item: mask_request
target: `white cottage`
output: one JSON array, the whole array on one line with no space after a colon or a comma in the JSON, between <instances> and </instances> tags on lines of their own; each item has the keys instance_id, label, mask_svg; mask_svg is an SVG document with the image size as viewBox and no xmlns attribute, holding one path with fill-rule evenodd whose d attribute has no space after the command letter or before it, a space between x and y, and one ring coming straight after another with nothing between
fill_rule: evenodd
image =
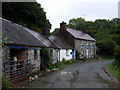
<instances>
[{"instance_id":1,"label":"white cottage","mask_svg":"<svg viewBox=\"0 0 120 90\"><path fill-rule=\"evenodd\" d=\"M75 59L75 53L73 47L69 45L65 39L61 37L52 35L48 38L58 47L59 47L58 54L58 61L62 61L64 58L66 60Z\"/></svg>"}]
</instances>

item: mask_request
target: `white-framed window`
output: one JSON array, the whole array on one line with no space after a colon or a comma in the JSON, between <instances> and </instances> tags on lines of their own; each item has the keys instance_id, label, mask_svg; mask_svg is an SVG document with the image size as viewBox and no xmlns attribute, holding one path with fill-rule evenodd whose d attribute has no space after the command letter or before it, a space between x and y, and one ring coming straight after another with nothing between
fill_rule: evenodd
<instances>
[{"instance_id":1,"label":"white-framed window","mask_svg":"<svg viewBox=\"0 0 120 90\"><path fill-rule=\"evenodd\" d=\"M66 49L66 56L69 56L69 51L70 50Z\"/></svg>"},{"instance_id":2,"label":"white-framed window","mask_svg":"<svg viewBox=\"0 0 120 90\"><path fill-rule=\"evenodd\" d=\"M86 49L86 55L88 59L89 53L89 49Z\"/></svg>"},{"instance_id":3,"label":"white-framed window","mask_svg":"<svg viewBox=\"0 0 120 90\"><path fill-rule=\"evenodd\" d=\"M86 41L86 45L88 46L89 41Z\"/></svg>"},{"instance_id":4,"label":"white-framed window","mask_svg":"<svg viewBox=\"0 0 120 90\"><path fill-rule=\"evenodd\" d=\"M91 48L91 55L93 55L93 48Z\"/></svg>"},{"instance_id":5,"label":"white-framed window","mask_svg":"<svg viewBox=\"0 0 120 90\"><path fill-rule=\"evenodd\" d=\"M93 42L91 42L91 47L93 44Z\"/></svg>"},{"instance_id":6,"label":"white-framed window","mask_svg":"<svg viewBox=\"0 0 120 90\"><path fill-rule=\"evenodd\" d=\"M82 56L83 55L83 51L84 52L82 47L81 52Z\"/></svg>"},{"instance_id":7,"label":"white-framed window","mask_svg":"<svg viewBox=\"0 0 120 90\"><path fill-rule=\"evenodd\" d=\"M81 40L81 45L83 45L83 40Z\"/></svg>"}]
</instances>

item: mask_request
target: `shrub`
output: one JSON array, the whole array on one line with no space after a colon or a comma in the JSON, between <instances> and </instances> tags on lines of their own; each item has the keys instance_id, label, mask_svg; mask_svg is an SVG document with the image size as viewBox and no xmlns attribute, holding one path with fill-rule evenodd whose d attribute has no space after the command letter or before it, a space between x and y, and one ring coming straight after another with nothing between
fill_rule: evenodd
<instances>
[{"instance_id":1,"label":"shrub","mask_svg":"<svg viewBox=\"0 0 120 90\"><path fill-rule=\"evenodd\" d=\"M3 74L2 76L2 88L12 88L12 85L8 79L9 78L6 78Z\"/></svg>"},{"instance_id":2,"label":"shrub","mask_svg":"<svg viewBox=\"0 0 120 90\"><path fill-rule=\"evenodd\" d=\"M46 68L50 66L51 62L50 64L50 54L49 50L50 52L49 48L44 47L43 49L42 47L41 54L42 58L43 57Z\"/></svg>"},{"instance_id":3,"label":"shrub","mask_svg":"<svg viewBox=\"0 0 120 90\"><path fill-rule=\"evenodd\" d=\"M117 46L115 49L115 61L120 63L120 46Z\"/></svg>"},{"instance_id":4,"label":"shrub","mask_svg":"<svg viewBox=\"0 0 120 90\"><path fill-rule=\"evenodd\" d=\"M65 60L65 58L63 58L62 61L63 63Z\"/></svg>"},{"instance_id":5,"label":"shrub","mask_svg":"<svg viewBox=\"0 0 120 90\"><path fill-rule=\"evenodd\" d=\"M80 58L80 52L78 51L76 51L76 59L79 60Z\"/></svg>"},{"instance_id":6,"label":"shrub","mask_svg":"<svg viewBox=\"0 0 120 90\"><path fill-rule=\"evenodd\" d=\"M101 40L97 42L97 45L100 50L99 54L101 55L108 56L114 55L114 49L116 46L115 40L114 42L112 39L103 39L105 40Z\"/></svg>"}]
</instances>

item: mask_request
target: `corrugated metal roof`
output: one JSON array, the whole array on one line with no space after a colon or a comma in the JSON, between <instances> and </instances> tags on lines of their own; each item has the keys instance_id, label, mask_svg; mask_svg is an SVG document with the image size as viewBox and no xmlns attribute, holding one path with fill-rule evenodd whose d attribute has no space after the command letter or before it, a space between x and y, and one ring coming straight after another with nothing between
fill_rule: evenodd
<instances>
[{"instance_id":1,"label":"corrugated metal roof","mask_svg":"<svg viewBox=\"0 0 120 90\"><path fill-rule=\"evenodd\" d=\"M73 47L69 45L65 39L63 37L51 35L49 38L56 46L62 49L73 49Z\"/></svg>"},{"instance_id":2,"label":"corrugated metal roof","mask_svg":"<svg viewBox=\"0 0 120 90\"><path fill-rule=\"evenodd\" d=\"M78 39L82 39L86 40L97 41L89 35L85 33L84 33L81 31L76 30L69 28L65 29L72 35L76 38Z\"/></svg>"}]
</instances>

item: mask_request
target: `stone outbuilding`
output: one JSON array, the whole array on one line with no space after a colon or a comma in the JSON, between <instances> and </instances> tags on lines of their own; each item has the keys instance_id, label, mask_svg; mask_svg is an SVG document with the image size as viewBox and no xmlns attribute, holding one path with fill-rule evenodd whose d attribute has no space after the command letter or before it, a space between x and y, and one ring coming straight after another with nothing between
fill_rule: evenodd
<instances>
[{"instance_id":1,"label":"stone outbuilding","mask_svg":"<svg viewBox=\"0 0 120 90\"><path fill-rule=\"evenodd\" d=\"M11 41L13 43L6 44L4 45L8 48L3 48L2 52L3 60L2 58L3 64L3 71L5 76L9 78L12 83L16 82L26 78L31 75L31 73L39 72L43 63L42 58L40 54L41 48L44 47L48 47L52 50L57 48L54 43L53 43L45 36L30 29L24 27L20 25L14 23L5 19L0 18L2 19L2 29L3 37L7 39L3 42L3 43Z\"/></svg>"}]
</instances>

